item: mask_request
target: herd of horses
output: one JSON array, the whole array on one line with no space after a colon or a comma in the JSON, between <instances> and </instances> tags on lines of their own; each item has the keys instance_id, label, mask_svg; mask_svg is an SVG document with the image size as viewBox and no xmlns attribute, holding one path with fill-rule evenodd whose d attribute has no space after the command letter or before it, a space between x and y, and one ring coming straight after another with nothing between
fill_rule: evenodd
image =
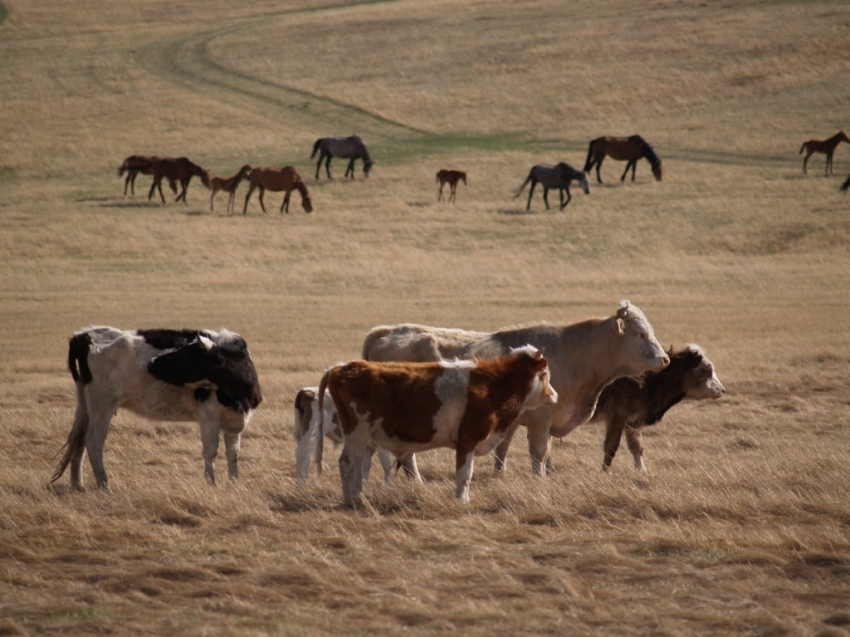
<instances>
[{"instance_id":1,"label":"herd of horses","mask_svg":"<svg viewBox=\"0 0 850 637\"><path fill-rule=\"evenodd\" d=\"M118 177L125 175L124 196L129 189L132 195L137 174L151 175L153 179L148 195L148 201L158 191L163 204L162 180L166 179L171 190L177 195L175 201L185 201L190 180L196 175L210 191L210 211L214 214L214 200L218 192L228 193L228 213L233 215L236 190L243 180L250 184L243 205L243 215L247 214L247 207L252 193L257 190L261 209L266 212L263 199L265 191L285 192L279 211L288 213L291 192L298 189L305 212L312 212L313 205L305 182L294 167L255 167L246 163L231 177L210 177L209 172L185 157L174 158L139 155L133 155L126 158L118 170ZM627 162L620 181L624 182L631 169L631 180L635 182L637 161L647 159L656 182L662 180L662 162L650 144L638 134L626 137L603 136L590 141L584 166L581 171L563 162L554 165L540 164L533 166L514 197L518 198L530 182L526 211L530 209L532 197L537 183L541 185L544 204L549 210L548 191L553 188L559 190L561 211L571 202L570 185L577 181L586 195L590 193L590 173L595 168L597 183L602 184L600 169L605 158ZM328 179L332 179L330 169L331 158L349 159L344 178L355 178L355 160L362 160L364 178L368 177L375 163L360 137L354 135L346 137L325 137L315 141L310 159L318 155L315 177L318 181L323 161ZM825 175L833 174L833 158L836 148L842 141L850 143L850 139L843 130L825 140L811 139L802 144L799 154L806 153L803 163L803 172L807 175L807 163L813 153L826 154ZM443 188L448 183L450 192L446 202L455 202L458 182L468 183L465 171L442 169L435 174L439 187L437 201L444 200ZM846 193L850 188L850 175L839 189Z\"/></svg>"}]
</instances>

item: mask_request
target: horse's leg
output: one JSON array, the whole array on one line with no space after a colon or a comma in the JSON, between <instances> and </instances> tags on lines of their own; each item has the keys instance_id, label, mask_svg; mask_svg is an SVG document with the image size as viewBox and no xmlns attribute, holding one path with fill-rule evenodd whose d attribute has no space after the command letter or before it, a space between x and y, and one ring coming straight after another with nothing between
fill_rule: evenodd
<instances>
[{"instance_id":1,"label":"horse's leg","mask_svg":"<svg viewBox=\"0 0 850 637\"><path fill-rule=\"evenodd\" d=\"M331 161L332 157L329 153L326 157L325 168L326 166L326 171L328 179L332 179L331 174L329 168Z\"/></svg>"},{"instance_id":2,"label":"horse's leg","mask_svg":"<svg viewBox=\"0 0 850 637\"><path fill-rule=\"evenodd\" d=\"M450 196L449 200L454 203L456 199L457 182L453 183L455 184L450 184Z\"/></svg>"},{"instance_id":3,"label":"horse's leg","mask_svg":"<svg viewBox=\"0 0 850 637\"><path fill-rule=\"evenodd\" d=\"M125 177L124 194L125 197L127 193L127 191L131 181L131 177L133 176L133 172L129 171L126 178Z\"/></svg>"},{"instance_id":4,"label":"horse's leg","mask_svg":"<svg viewBox=\"0 0 850 637\"><path fill-rule=\"evenodd\" d=\"M597 183L602 184L603 182L601 178L600 172L601 166L604 160L605 156L603 155L598 161L596 164L596 169Z\"/></svg>"},{"instance_id":5,"label":"horse's leg","mask_svg":"<svg viewBox=\"0 0 850 637\"><path fill-rule=\"evenodd\" d=\"M530 211L530 206L532 198L533 192L535 188L537 182L534 178L531 181L530 187L527 204L527 211Z\"/></svg>"},{"instance_id":6,"label":"horse's leg","mask_svg":"<svg viewBox=\"0 0 850 637\"><path fill-rule=\"evenodd\" d=\"M280 212L282 215L285 211L288 214L289 203L291 191L286 191L280 208Z\"/></svg>"},{"instance_id":7,"label":"horse's leg","mask_svg":"<svg viewBox=\"0 0 850 637\"><path fill-rule=\"evenodd\" d=\"M321 166L324 157L321 153L317 162L315 177L316 180L318 180Z\"/></svg>"},{"instance_id":8,"label":"horse's leg","mask_svg":"<svg viewBox=\"0 0 850 637\"><path fill-rule=\"evenodd\" d=\"M228 209L228 214L233 214L234 208L236 189L234 188L229 192Z\"/></svg>"},{"instance_id":9,"label":"horse's leg","mask_svg":"<svg viewBox=\"0 0 850 637\"><path fill-rule=\"evenodd\" d=\"M621 183L624 182L629 170L632 166L634 161L630 160L628 160L623 174L621 177Z\"/></svg>"},{"instance_id":10,"label":"horse's leg","mask_svg":"<svg viewBox=\"0 0 850 637\"><path fill-rule=\"evenodd\" d=\"M438 202L442 200L443 198L443 192L444 182L441 181L440 184L438 194Z\"/></svg>"},{"instance_id":11,"label":"horse's leg","mask_svg":"<svg viewBox=\"0 0 850 637\"><path fill-rule=\"evenodd\" d=\"M162 177L155 177L150 190L148 198L150 200L152 197L154 192L158 189L161 199L162 203L165 204L165 199L162 191L161 184Z\"/></svg>"},{"instance_id":12,"label":"horse's leg","mask_svg":"<svg viewBox=\"0 0 850 637\"><path fill-rule=\"evenodd\" d=\"M244 201L243 212L243 216L246 215L247 207L249 199L251 195L255 188L255 184L251 184L250 183L249 188Z\"/></svg>"},{"instance_id":13,"label":"horse's leg","mask_svg":"<svg viewBox=\"0 0 850 637\"><path fill-rule=\"evenodd\" d=\"M803 170L804 174L807 174L807 164L808 160L812 153L812 152L808 150L808 147L806 150L807 153L804 159L803 164Z\"/></svg>"},{"instance_id":14,"label":"horse's leg","mask_svg":"<svg viewBox=\"0 0 850 637\"><path fill-rule=\"evenodd\" d=\"M345 174L345 178L349 176L353 179L355 178L355 158L350 158Z\"/></svg>"},{"instance_id":15,"label":"horse's leg","mask_svg":"<svg viewBox=\"0 0 850 637\"><path fill-rule=\"evenodd\" d=\"M266 210L264 206L264 194L265 188L261 185L257 188L259 188L259 201L261 205L262 210L265 215L266 211Z\"/></svg>"},{"instance_id":16,"label":"horse's leg","mask_svg":"<svg viewBox=\"0 0 850 637\"><path fill-rule=\"evenodd\" d=\"M217 191L213 189L211 189L210 204L210 210L211 214L214 214L214 198Z\"/></svg>"},{"instance_id":17,"label":"horse's leg","mask_svg":"<svg viewBox=\"0 0 850 637\"><path fill-rule=\"evenodd\" d=\"M569 204L571 200L571 196L569 187L566 188L561 190L561 210L562 210ZM565 202L563 198L564 190L566 191L566 195L567 197Z\"/></svg>"},{"instance_id":18,"label":"horse's leg","mask_svg":"<svg viewBox=\"0 0 850 637\"><path fill-rule=\"evenodd\" d=\"M185 205L186 203L186 197L189 179L180 179L181 191L176 198L174 202L182 200Z\"/></svg>"},{"instance_id":19,"label":"horse's leg","mask_svg":"<svg viewBox=\"0 0 850 637\"><path fill-rule=\"evenodd\" d=\"M545 185L543 185L543 199L546 206L546 209L549 210L550 206L548 202L548 192L549 188Z\"/></svg>"},{"instance_id":20,"label":"horse's leg","mask_svg":"<svg viewBox=\"0 0 850 637\"><path fill-rule=\"evenodd\" d=\"M827 152L826 166L825 171L825 175L834 174L832 169L833 159L833 152L835 151Z\"/></svg>"}]
</instances>

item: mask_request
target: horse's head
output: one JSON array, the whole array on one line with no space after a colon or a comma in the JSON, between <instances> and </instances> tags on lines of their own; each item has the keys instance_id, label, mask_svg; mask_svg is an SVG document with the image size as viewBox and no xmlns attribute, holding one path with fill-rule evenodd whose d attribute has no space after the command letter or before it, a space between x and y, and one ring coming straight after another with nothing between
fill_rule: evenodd
<instances>
[{"instance_id":1,"label":"horse's head","mask_svg":"<svg viewBox=\"0 0 850 637\"><path fill-rule=\"evenodd\" d=\"M590 194L590 185L589 174L585 171L581 171L578 175L581 186L585 194Z\"/></svg>"},{"instance_id":2,"label":"horse's head","mask_svg":"<svg viewBox=\"0 0 850 637\"><path fill-rule=\"evenodd\" d=\"M302 207L306 213L311 213L313 210L312 202L309 195L304 195L302 198Z\"/></svg>"},{"instance_id":3,"label":"horse's head","mask_svg":"<svg viewBox=\"0 0 850 637\"><path fill-rule=\"evenodd\" d=\"M840 141L844 141L850 143L850 139L842 129L839 133L839 137Z\"/></svg>"},{"instance_id":4,"label":"horse's head","mask_svg":"<svg viewBox=\"0 0 850 637\"><path fill-rule=\"evenodd\" d=\"M465 172L461 172L461 178L464 184L467 185L467 173Z\"/></svg>"},{"instance_id":5,"label":"horse's head","mask_svg":"<svg viewBox=\"0 0 850 637\"><path fill-rule=\"evenodd\" d=\"M657 182L662 180L662 164L660 160L657 163L652 165L652 172Z\"/></svg>"},{"instance_id":6,"label":"horse's head","mask_svg":"<svg viewBox=\"0 0 850 637\"><path fill-rule=\"evenodd\" d=\"M201 170L199 174L201 180L204 186L209 189L211 186L210 181L209 170Z\"/></svg>"},{"instance_id":7,"label":"horse's head","mask_svg":"<svg viewBox=\"0 0 850 637\"><path fill-rule=\"evenodd\" d=\"M369 175L374 164L374 161L370 160L365 160L364 158L363 168L364 176L368 178Z\"/></svg>"}]
</instances>

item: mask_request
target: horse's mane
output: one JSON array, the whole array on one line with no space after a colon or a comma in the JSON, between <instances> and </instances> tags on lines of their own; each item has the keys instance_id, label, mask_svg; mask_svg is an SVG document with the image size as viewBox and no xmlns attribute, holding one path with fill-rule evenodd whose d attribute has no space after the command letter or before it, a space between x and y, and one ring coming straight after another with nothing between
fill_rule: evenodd
<instances>
[{"instance_id":1,"label":"horse's mane","mask_svg":"<svg viewBox=\"0 0 850 637\"><path fill-rule=\"evenodd\" d=\"M309 198L309 193L307 189L306 184L300 179L295 179L295 187L299 192L303 198Z\"/></svg>"},{"instance_id":2,"label":"horse's mane","mask_svg":"<svg viewBox=\"0 0 850 637\"><path fill-rule=\"evenodd\" d=\"M661 161L649 143L639 135L634 135L630 137L641 149L644 155L653 167L654 168L660 165Z\"/></svg>"}]
</instances>

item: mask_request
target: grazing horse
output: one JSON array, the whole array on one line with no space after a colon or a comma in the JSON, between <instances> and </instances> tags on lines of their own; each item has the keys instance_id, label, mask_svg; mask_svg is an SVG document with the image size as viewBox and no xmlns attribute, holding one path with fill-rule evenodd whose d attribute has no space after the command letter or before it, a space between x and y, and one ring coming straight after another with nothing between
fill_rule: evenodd
<instances>
[{"instance_id":1,"label":"grazing horse","mask_svg":"<svg viewBox=\"0 0 850 637\"><path fill-rule=\"evenodd\" d=\"M579 181L585 194L590 194L590 186L588 172L580 171L562 162L554 166L541 164L533 167L514 197L519 197L527 184L531 181L531 186L528 197L527 210L530 210L530 205L534 189L538 181L543 187L543 199L547 209L549 209L548 198L548 189L553 188L558 188L560 196L560 209L563 210L571 200L570 185L572 181ZM564 201L564 191L566 191L567 197Z\"/></svg>"},{"instance_id":2,"label":"grazing horse","mask_svg":"<svg viewBox=\"0 0 850 637\"><path fill-rule=\"evenodd\" d=\"M217 192L221 191L229 194L228 205L228 213L233 214L235 195L237 189L240 182L248 176L254 168L249 164L245 164L236 174L228 178L220 177L215 177L211 178L210 183L211 196L210 201L210 211L214 214L214 199Z\"/></svg>"},{"instance_id":3,"label":"grazing horse","mask_svg":"<svg viewBox=\"0 0 850 637\"><path fill-rule=\"evenodd\" d=\"M371 159L366 146L357 135L344 138L338 137L327 137L316 140L310 159L319 153L315 177L318 181L321 164L324 160L327 176L331 180L329 167L332 157L349 158L349 163L344 176L354 178L354 164L356 159L362 159L364 177L368 177L374 163Z\"/></svg>"},{"instance_id":4,"label":"grazing horse","mask_svg":"<svg viewBox=\"0 0 850 637\"><path fill-rule=\"evenodd\" d=\"M440 184L438 196L438 201L443 200L443 188L446 183L450 185L450 194L447 201L454 202L456 199L457 184L461 179L466 186L467 184L467 176L466 172L455 170L451 170L441 169L436 174L436 181Z\"/></svg>"},{"instance_id":5,"label":"grazing horse","mask_svg":"<svg viewBox=\"0 0 850 637\"><path fill-rule=\"evenodd\" d=\"M151 173L154 179L149 192L148 199L151 199L156 189L158 189L163 203L165 202L161 187L161 182L164 176L171 183L178 180L182 189L174 201L182 201L186 204L186 195L189 182L193 176L199 176L205 187L210 188L209 172L185 157L177 158L159 158L151 163Z\"/></svg>"},{"instance_id":6,"label":"grazing horse","mask_svg":"<svg viewBox=\"0 0 850 637\"><path fill-rule=\"evenodd\" d=\"M247 178L249 182L249 189L246 195L242 215L246 214L249 199L254 189L259 189L259 199L263 212L266 213L263 198L266 189L275 192L286 191L280 210L281 214L288 211L291 191L297 189L301 195L303 208L307 214L313 211L311 199L306 186L300 175L294 167L288 166L283 168L275 168L267 167L254 169Z\"/></svg>"},{"instance_id":7,"label":"grazing horse","mask_svg":"<svg viewBox=\"0 0 850 637\"><path fill-rule=\"evenodd\" d=\"M826 160L825 175L833 174L833 157L835 150L839 143L843 141L850 143L850 140L843 130L825 140L809 140L803 143L798 154L806 153L803 163L803 172L807 175L807 163L811 155L816 152L826 154Z\"/></svg>"},{"instance_id":8,"label":"grazing horse","mask_svg":"<svg viewBox=\"0 0 850 637\"><path fill-rule=\"evenodd\" d=\"M850 176L848 176L846 180L845 180L840 188L840 192L846 193L850 187Z\"/></svg>"},{"instance_id":9,"label":"grazing horse","mask_svg":"<svg viewBox=\"0 0 850 637\"><path fill-rule=\"evenodd\" d=\"M601 184L600 168L606 156L619 161L627 161L625 170L621 178L622 183L631 167L632 173L632 181L635 182L636 162L644 157L649 161L656 181L662 181L662 162L648 143L639 135L633 135L629 137L600 137L591 141L589 145L584 171L589 172L595 165L596 169L597 182Z\"/></svg>"},{"instance_id":10,"label":"grazing horse","mask_svg":"<svg viewBox=\"0 0 850 637\"><path fill-rule=\"evenodd\" d=\"M155 156L135 155L126 158L116 172L120 178L126 171L127 175L125 179L124 192L125 197L129 186L132 195L134 195L134 183L138 174L152 175L151 167L153 162L158 160L159 158ZM177 190L176 184L173 180L169 180L169 185L172 191L176 194Z\"/></svg>"}]
</instances>

